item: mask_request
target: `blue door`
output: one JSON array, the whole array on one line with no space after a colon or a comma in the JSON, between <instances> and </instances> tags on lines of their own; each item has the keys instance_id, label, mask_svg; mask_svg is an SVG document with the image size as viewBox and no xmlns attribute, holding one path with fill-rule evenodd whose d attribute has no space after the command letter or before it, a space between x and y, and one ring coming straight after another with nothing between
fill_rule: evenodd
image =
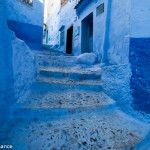
<instances>
[{"instance_id":1,"label":"blue door","mask_svg":"<svg viewBox=\"0 0 150 150\"><path fill-rule=\"evenodd\" d=\"M47 29L46 36L46 45L48 42L48 31Z\"/></svg>"}]
</instances>

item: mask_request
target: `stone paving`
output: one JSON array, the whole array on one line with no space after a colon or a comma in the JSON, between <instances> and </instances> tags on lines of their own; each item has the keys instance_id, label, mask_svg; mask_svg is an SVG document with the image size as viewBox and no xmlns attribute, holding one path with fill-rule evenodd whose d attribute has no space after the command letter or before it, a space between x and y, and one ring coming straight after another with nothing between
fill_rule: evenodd
<instances>
[{"instance_id":1,"label":"stone paving","mask_svg":"<svg viewBox=\"0 0 150 150\"><path fill-rule=\"evenodd\" d=\"M27 95L25 95L24 99L24 101L22 97L18 103L16 104L20 106L17 107L28 108L81 108L88 107L101 106L110 105L114 103L114 101L105 94L102 92L92 92L74 91L69 91L65 92L53 92L35 93L27 93Z\"/></svg>"},{"instance_id":2,"label":"stone paving","mask_svg":"<svg viewBox=\"0 0 150 150\"><path fill-rule=\"evenodd\" d=\"M128 148L131 150L133 150L136 144L142 140L146 136L148 127L142 123L127 116L119 111L115 110L110 112L101 112L101 114L97 113L87 114L74 115L70 117L66 117L56 120L51 121L47 119L41 121L37 118L33 118L33 120L13 120L9 121L10 130L7 127L7 132L9 132L8 138L3 140L4 143L14 144L14 149L19 150L25 150L29 149L34 150L79 150L77 149L86 150L100 150L98 149L107 150L111 149L114 150L119 150L123 148ZM0 134L4 134L2 130Z\"/></svg>"},{"instance_id":3,"label":"stone paving","mask_svg":"<svg viewBox=\"0 0 150 150\"><path fill-rule=\"evenodd\" d=\"M101 83L101 81L99 80L79 80L77 81L69 79L65 79L61 80L63 79L49 78L51 79L47 78L43 78L41 77L36 80L38 82L42 82L52 84L61 84L76 85L85 85L83 84L90 85L100 85Z\"/></svg>"},{"instance_id":4,"label":"stone paving","mask_svg":"<svg viewBox=\"0 0 150 150\"><path fill-rule=\"evenodd\" d=\"M46 67L40 67L41 70L46 71L57 72L70 73L74 73L87 74L98 73L96 74L101 73L101 69L93 68L75 68L77 67L70 68L66 68L58 67L56 68L52 67L54 68Z\"/></svg>"}]
</instances>

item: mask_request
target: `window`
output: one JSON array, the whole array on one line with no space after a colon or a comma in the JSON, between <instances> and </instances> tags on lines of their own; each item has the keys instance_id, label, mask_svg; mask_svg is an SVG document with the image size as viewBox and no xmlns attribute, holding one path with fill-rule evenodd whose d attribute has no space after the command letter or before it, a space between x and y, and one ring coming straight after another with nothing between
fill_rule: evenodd
<instances>
[{"instance_id":1,"label":"window","mask_svg":"<svg viewBox=\"0 0 150 150\"><path fill-rule=\"evenodd\" d=\"M64 31L61 31L60 34L60 45L63 45L64 43Z\"/></svg>"},{"instance_id":2,"label":"window","mask_svg":"<svg viewBox=\"0 0 150 150\"><path fill-rule=\"evenodd\" d=\"M104 3L100 5L96 8L96 14L97 16L103 13L104 11Z\"/></svg>"},{"instance_id":3,"label":"window","mask_svg":"<svg viewBox=\"0 0 150 150\"><path fill-rule=\"evenodd\" d=\"M33 0L18 0L21 2L25 4L26 5L27 5L31 7L33 7Z\"/></svg>"}]
</instances>

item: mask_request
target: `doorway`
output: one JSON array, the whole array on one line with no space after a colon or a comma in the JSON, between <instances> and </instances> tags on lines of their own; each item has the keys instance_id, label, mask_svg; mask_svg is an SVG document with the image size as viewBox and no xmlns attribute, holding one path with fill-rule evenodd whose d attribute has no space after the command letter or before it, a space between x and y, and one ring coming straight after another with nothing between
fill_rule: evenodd
<instances>
[{"instance_id":1,"label":"doorway","mask_svg":"<svg viewBox=\"0 0 150 150\"><path fill-rule=\"evenodd\" d=\"M90 14L82 20L82 26L81 41L81 53L89 53L93 52L93 13Z\"/></svg>"},{"instance_id":2,"label":"doorway","mask_svg":"<svg viewBox=\"0 0 150 150\"><path fill-rule=\"evenodd\" d=\"M73 35L73 26L71 26L67 31L67 39L66 52L68 54L72 54L72 49Z\"/></svg>"}]
</instances>

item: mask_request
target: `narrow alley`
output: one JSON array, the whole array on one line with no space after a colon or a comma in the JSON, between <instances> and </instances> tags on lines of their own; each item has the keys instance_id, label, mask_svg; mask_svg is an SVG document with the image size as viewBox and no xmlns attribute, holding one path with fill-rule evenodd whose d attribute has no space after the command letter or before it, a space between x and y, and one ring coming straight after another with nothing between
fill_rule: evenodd
<instances>
[{"instance_id":1,"label":"narrow alley","mask_svg":"<svg viewBox=\"0 0 150 150\"><path fill-rule=\"evenodd\" d=\"M0 77L0 121L0 149L8 149L11 144L13 150L150 150L150 111L148 87L149 79L149 67L147 70L147 65L149 65L149 53L145 50L149 50L149 39L141 39L141 34L136 27L136 33L133 28L134 23L129 18L134 16L135 11L130 14L129 5L133 10L137 9L134 2L114 0L113 1L93 0L48 0L31 0L27 1L21 0L14 1L12 0L0 1L0 12L2 19L0 26L6 32L0 31L0 70L2 70ZM142 8L150 9L150 5L146 6L145 0ZM119 21L115 22L115 16ZM132 32L132 38L128 35ZM143 26L143 32L145 31ZM139 40L144 42L138 42Z\"/></svg>"}]
</instances>

